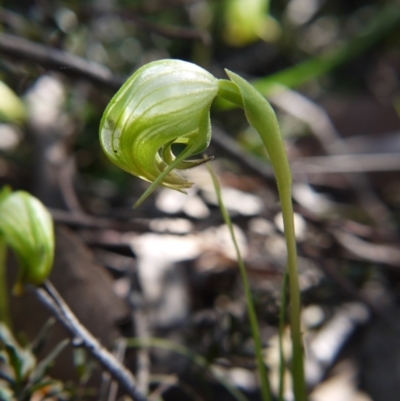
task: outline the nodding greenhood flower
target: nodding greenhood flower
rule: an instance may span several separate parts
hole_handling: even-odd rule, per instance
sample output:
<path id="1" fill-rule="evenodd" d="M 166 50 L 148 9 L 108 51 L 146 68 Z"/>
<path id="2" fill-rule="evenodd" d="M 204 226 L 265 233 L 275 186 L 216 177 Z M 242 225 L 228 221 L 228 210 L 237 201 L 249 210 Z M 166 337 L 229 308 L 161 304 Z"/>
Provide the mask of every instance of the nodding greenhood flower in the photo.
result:
<path id="1" fill-rule="evenodd" d="M 268 103 L 249 83 L 230 71 L 226 71 L 231 81 L 218 79 L 197 65 L 179 60 L 160 60 L 148 64 L 137 70 L 126 82 L 111 100 L 103 115 L 100 126 L 100 139 L 103 150 L 111 161 L 122 169 L 152 183 L 152 184 L 135 205 L 139 204 L 159 185 L 183 192 L 193 185 L 176 171 L 194 167 L 211 159 L 186 160 L 191 156 L 205 150 L 209 145 L 211 137 L 211 129 L 209 112 L 211 104 L 216 97 L 220 96 L 244 108 L 250 124 L 263 131 L 272 127 L 276 131 L 278 126 L 275 115 Z M 176 157 L 172 150 L 172 145 L 177 143 L 185 145 L 184 150 Z M 268 119 L 259 115 L 260 104 L 256 103 L 261 103 L 264 108 L 262 114 L 267 110 Z M 283 149 L 279 134 L 273 133 L 268 137 L 278 139 L 278 145 Z M 277 147 L 268 140 L 267 150 Z M 270 152 L 271 160 L 275 157 Z"/>
<path id="2" fill-rule="evenodd" d="M 102 118 L 100 133 L 101 143 L 106 154 L 116 165 L 130 173 L 146 180 L 152 182 L 173 162 L 176 169 L 187 169 L 204 162 L 204 159 L 185 161 L 185 157 L 201 152 L 208 147 L 211 137 L 211 130 L 209 116 L 209 108 L 218 91 L 218 80 L 201 68 L 193 64 L 174 60 L 164 60 L 151 63 L 139 69 L 122 87 L 109 104 Z M 160 185 L 181 191 L 193 185 L 175 171 L 171 171 L 161 179 Z M 186 149 L 177 160 L 170 148 L 173 143 L 186 144 Z"/>
<path id="3" fill-rule="evenodd" d="M 40 285 L 47 277 L 50 273 L 52 268 L 54 255 L 54 240 L 53 221 L 48 211 L 40 201 L 26 192 L 22 191 L 11 192 L 7 187 L 1 191 L 0 198 L 0 233 L 6 243 L 12 248 L 16 255 L 20 266 L 17 283 L 15 284 L 14 293 L 22 293 L 23 284 L 28 283 L 36 285 Z"/>
<path id="4" fill-rule="evenodd" d="M 288 160 L 275 113 L 265 98 L 249 83 L 238 75 L 226 70 L 229 80 L 217 79 L 203 69 L 193 64 L 177 60 L 161 60 L 147 64 L 135 72 L 115 95 L 104 112 L 100 127 L 100 138 L 103 149 L 111 161 L 121 168 L 152 183 L 135 204 L 137 207 L 159 184 L 182 192 L 193 184 L 180 176 L 176 170 L 191 168 L 210 159 L 186 160 L 191 156 L 204 150 L 209 145 L 211 133 L 209 110 L 214 99 L 219 96 L 243 108 L 247 120 L 258 132 L 265 146 L 275 173 L 282 210 L 288 253 L 288 267 L 291 307 L 291 325 L 293 344 L 293 364 L 294 392 L 296 400 L 305 400 L 305 395 L 300 322 L 300 305 L 297 272 L 296 251 L 291 193 L 291 175 Z M 176 143 L 182 144 L 186 147 L 177 157 L 173 154 L 172 145 Z"/>

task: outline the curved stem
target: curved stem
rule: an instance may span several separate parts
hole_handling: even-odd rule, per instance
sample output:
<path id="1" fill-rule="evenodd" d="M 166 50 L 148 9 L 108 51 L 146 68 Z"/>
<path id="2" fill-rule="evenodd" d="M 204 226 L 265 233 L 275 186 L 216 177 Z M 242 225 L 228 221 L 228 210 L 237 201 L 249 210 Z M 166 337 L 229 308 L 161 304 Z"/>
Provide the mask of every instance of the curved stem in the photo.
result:
<path id="1" fill-rule="evenodd" d="M 247 120 L 258 132 L 268 152 L 276 177 L 284 224 L 284 230 L 288 255 L 287 268 L 289 280 L 290 304 L 290 316 L 292 343 L 292 366 L 293 390 L 296 401 L 306 401 L 306 395 L 303 358 L 303 350 L 300 320 L 300 293 L 298 284 L 297 257 L 296 243 L 291 192 L 291 185 L 292 181 L 290 168 L 275 112 L 265 98 L 248 82 L 236 74 L 226 70 L 228 76 L 236 87 L 236 94 L 232 95 L 235 90 L 232 85 L 228 86 L 224 81 L 220 81 L 219 95 L 232 102 L 238 104 L 238 98 L 240 94 Z"/>

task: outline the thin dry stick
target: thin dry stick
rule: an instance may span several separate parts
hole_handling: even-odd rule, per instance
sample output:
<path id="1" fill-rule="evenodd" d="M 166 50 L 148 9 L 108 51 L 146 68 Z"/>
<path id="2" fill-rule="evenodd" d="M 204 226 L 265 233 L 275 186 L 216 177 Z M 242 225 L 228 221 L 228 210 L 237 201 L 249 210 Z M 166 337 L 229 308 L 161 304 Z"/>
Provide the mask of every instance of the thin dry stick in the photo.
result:
<path id="1" fill-rule="evenodd" d="M 115 401 L 117 395 L 118 389 L 118 382 L 112 379 L 112 378 L 108 371 L 104 371 L 102 375 L 102 380 L 100 388 L 99 393 L 98 401 Z M 122 362 L 125 356 L 126 346 L 126 338 L 122 337 L 117 339 L 115 347 L 113 351 L 113 355 L 115 356 L 118 361 Z"/>
<path id="2" fill-rule="evenodd" d="M 137 368 L 136 375 L 137 379 L 138 387 L 142 392 L 147 393 L 148 391 L 150 379 L 150 369 L 151 363 L 148 349 L 144 347 L 138 350 L 137 361 Z M 136 336 L 141 340 L 146 341 L 149 337 L 149 329 L 144 308 L 137 307 L 133 309 L 133 315 L 136 326 Z"/>
<path id="3" fill-rule="evenodd" d="M 400 171 L 400 153 L 375 153 L 373 154 L 350 154 L 323 156 L 304 157 L 300 160 L 292 163 L 293 168 L 301 169 L 301 171 L 307 174 L 314 174 L 344 173 L 346 174 L 375 172 L 392 171 Z"/>
<path id="4" fill-rule="evenodd" d="M 131 372 L 124 367 L 109 351 L 105 349 L 79 321 L 50 282 L 46 281 L 43 285 L 34 288 L 36 294 L 39 299 L 55 316 L 58 320 L 67 330 L 73 336 L 73 344 L 85 347 L 101 364 L 125 390 L 135 401 L 147 401 L 147 398 L 138 391 L 135 380 Z"/>
<path id="5" fill-rule="evenodd" d="M 116 348 L 115 353 L 115 355 L 118 361 L 122 361 L 123 360 L 125 356 L 126 346 L 127 341 L 126 338 L 122 337 L 118 339 Z M 107 401 L 115 401 L 117 398 L 118 388 L 118 384 L 115 380 L 111 382 L 111 383 L 108 396 Z"/>
<path id="6" fill-rule="evenodd" d="M 205 45 L 210 45 L 212 40 L 210 35 L 208 32 L 180 26 L 164 25 L 158 24 L 142 18 L 130 13 L 122 12 L 121 16 L 130 20 L 140 29 L 149 31 L 171 39 L 197 40 L 201 40 Z"/>
<path id="7" fill-rule="evenodd" d="M 72 75 L 81 77 L 114 90 L 118 89 L 122 85 L 123 81 L 115 76 L 107 67 L 84 59 L 67 52 L 27 40 L 13 35 L 5 34 L 0 34 L 0 53 L 3 55 L 8 55 L 20 60 L 27 61 L 31 64 L 35 63 L 60 72 L 66 75 Z"/>

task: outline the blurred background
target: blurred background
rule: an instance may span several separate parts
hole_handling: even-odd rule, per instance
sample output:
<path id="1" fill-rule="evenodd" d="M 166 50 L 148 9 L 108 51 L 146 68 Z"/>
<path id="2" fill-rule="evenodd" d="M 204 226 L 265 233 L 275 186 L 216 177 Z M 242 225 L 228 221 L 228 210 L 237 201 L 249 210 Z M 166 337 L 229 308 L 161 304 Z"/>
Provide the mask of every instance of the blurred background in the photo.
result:
<path id="1" fill-rule="evenodd" d="M 186 195 L 160 188 L 138 210 L 131 207 L 149 184 L 114 167 L 103 154 L 97 137 L 103 109 L 127 77 L 144 64 L 165 57 L 195 62 L 219 78 L 225 78 L 224 67 L 242 75 L 266 96 L 276 110 L 291 163 L 303 309 L 302 321 L 307 354 L 306 373 L 311 401 L 398 401 L 400 392 L 400 173 L 400 5 L 399 1 L 323 0 L 35 0 L 0 1 L 0 184 L 29 191 L 49 207 L 57 226 L 57 252 L 52 281 L 84 324 L 122 359 L 137 377 L 140 388 L 154 400 L 245 400 L 235 390 L 240 390 L 248 400 L 260 400 L 253 349 L 240 277 L 233 248 L 218 208 L 209 173 L 203 166 L 184 173 L 195 184 Z M 212 108 L 213 138 L 207 154 L 216 157 L 212 163 L 222 185 L 222 194 L 233 221 L 250 279 L 272 385 L 276 392 L 279 360 L 277 335 L 286 252 L 275 180 L 260 138 L 247 124 L 243 113 L 217 101 Z M 64 391 L 51 399 L 123 399 L 91 360 L 77 348 L 64 350 L 50 375 L 62 381 Z M 23 342 L 33 338 L 47 318 L 44 308 L 29 295 L 9 298 L 14 334 Z M 61 328 L 56 328 L 49 342 L 55 344 L 67 336 Z M 290 367 L 290 340 L 284 336 L 287 363 Z M 285 389 L 285 400 L 292 400 L 289 377 Z M 15 262 L 11 259 L 8 277 L 15 275 Z"/>

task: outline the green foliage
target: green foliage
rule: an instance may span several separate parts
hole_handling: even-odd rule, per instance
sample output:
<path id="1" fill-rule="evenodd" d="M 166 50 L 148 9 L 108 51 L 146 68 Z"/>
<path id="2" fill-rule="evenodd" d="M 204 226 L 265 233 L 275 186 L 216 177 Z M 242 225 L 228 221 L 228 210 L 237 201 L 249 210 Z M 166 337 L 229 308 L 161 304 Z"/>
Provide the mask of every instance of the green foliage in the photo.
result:
<path id="1" fill-rule="evenodd" d="M 7 401 L 27 401 L 31 399 L 36 392 L 40 392 L 43 398 L 47 396 L 62 397 L 64 400 L 67 395 L 64 391 L 64 387 L 62 383 L 52 379 L 47 376 L 47 372 L 53 364 L 55 360 L 69 342 L 69 340 L 64 340 L 57 345 L 44 359 L 39 362 L 37 356 L 40 349 L 39 345 L 45 341 L 52 323 L 47 323 L 35 341 L 24 348 L 16 341 L 8 326 L 0 322 L 0 363 L 2 367 L 0 378 L 0 399 Z"/>

